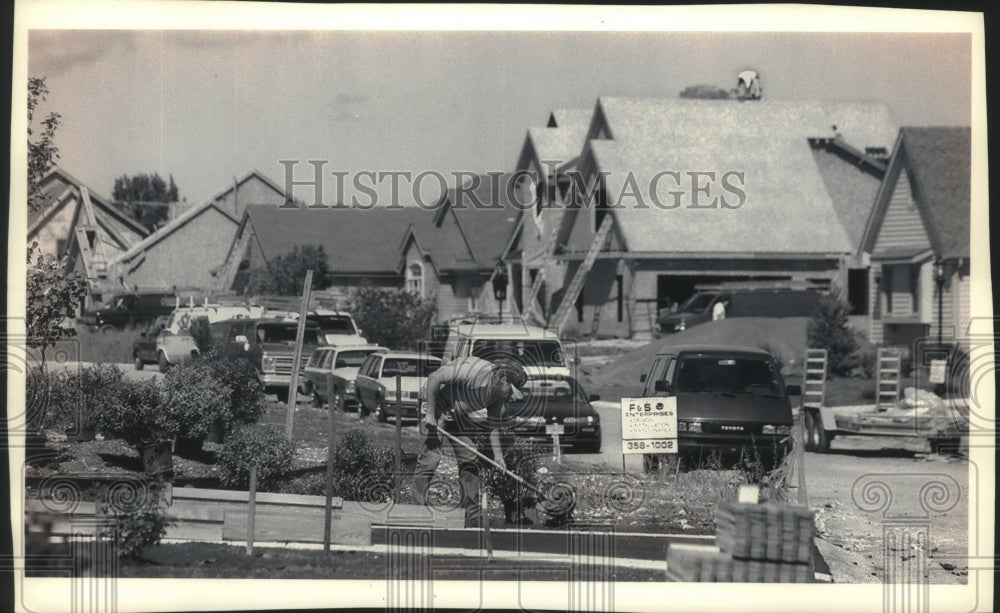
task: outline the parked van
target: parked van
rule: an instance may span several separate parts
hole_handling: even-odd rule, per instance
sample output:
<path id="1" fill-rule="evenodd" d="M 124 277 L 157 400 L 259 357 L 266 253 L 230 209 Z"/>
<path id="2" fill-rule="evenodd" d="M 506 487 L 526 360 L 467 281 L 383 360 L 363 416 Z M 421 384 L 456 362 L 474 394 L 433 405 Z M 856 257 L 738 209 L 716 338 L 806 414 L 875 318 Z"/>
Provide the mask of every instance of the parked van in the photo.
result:
<path id="1" fill-rule="evenodd" d="M 667 333 L 678 332 L 713 319 L 717 309 L 721 309 L 723 318 L 744 317 L 808 317 L 813 313 L 823 292 L 821 287 L 775 287 L 745 288 L 721 286 L 717 289 L 701 289 L 680 305 L 676 311 L 661 310 L 657 319 L 659 330 Z"/>
<path id="2" fill-rule="evenodd" d="M 571 377 L 570 367 L 560 338 L 555 332 L 537 327 L 514 323 L 473 323 L 454 326 L 449 332 L 444 351 L 445 362 L 461 357 L 474 356 L 490 361 L 502 358 L 511 359 L 523 365 L 529 378 L 528 385 L 546 386 L 555 385 L 559 380 Z"/>
<path id="3" fill-rule="evenodd" d="M 793 388 L 786 390 L 777 361 L 768 353 L 759 349 L 729 346 L 675 346 L 656 355 L 646 373 L 639 376 L 643 386 L 641 397 L 676 397 L 678 422 L 678 444 L 680 453 L 695 459 L 707 460 L 713 454 L 727 456 L 759 457 L 765 466 L 773 466 L 791 450 L 792 412 L 788 392 L 798 392 Z"/>
<path id="4" fill-rule="evenodd" d="M 220 304 L 203 304 L 199 305 L 179 306 L 173 310 L 164 328 L 156 338 L 156 354 L 160 369 L 163 373 L 172 365 L 198 354 L 198 348 L 188 329 L 191 323 L 198 318 L 203 317 L 207 319 L 209 324 L 230 319 L 259 318 L 264 314 L 264 308 L 259 306 Z"/>

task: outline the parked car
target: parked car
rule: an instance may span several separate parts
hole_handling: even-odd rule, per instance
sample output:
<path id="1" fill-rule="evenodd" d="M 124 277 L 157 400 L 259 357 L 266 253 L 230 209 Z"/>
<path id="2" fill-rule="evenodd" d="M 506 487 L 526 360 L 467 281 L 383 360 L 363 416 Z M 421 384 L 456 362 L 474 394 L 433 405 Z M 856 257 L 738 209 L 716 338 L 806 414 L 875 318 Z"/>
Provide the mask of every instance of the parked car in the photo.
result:
<path id="1" fill-rule="evenodd" d="M 158 362 L 157 349 L 157 337 L 166 329 L 168 318 L 167 316 L 160 316 L 153 322 L 148 325 L 146 329 L 140 332 L 140 338 L 134 341 L 132 355 L 134 362 L 135 370 L 142 370 L 146 364 L 155 364 Z"/>
<path id="2" fill-rule="evenodd" d="M 342 411 L 349 407 L 357 407 L 357 398 L 355 392 L 355 378 L 361 365 L 369 355 L 377 351 L 387 351 L 378 345 L 366 345 L 338 346 L 322 346 L 315 349 L 303 371 L 299 391 L 306 396 L 310 396 L 314 407 L 322 407 L 332 396 L 335 410 Z M 332 387 L 328 389 L 328 381 L 332 381 Z"/>
<path id="3" fill-rule="evenodd" d="M 266 393 L 276 394 L 280 402 L 287 402 L 294 360 L 295 345 L 298 328 L 298 322 L 277 318 L 244 318 L 220 321 L 211 324 L 213 343 L 225 355 L 246 356 L 257 369 L 258 375 Z M 316 348 L 321 344 L 320 331 L 317 325 L 307 322 L 304 331 L 301 361 L 304 365 Z"/>
<path id="4" fill-rule="evenodd" d="M 657 354 L 647 372 L 639 379 L 644 384 L 641 397 L 675 397 L 677 405 L 679 452 L 689 457 L 707 458 L 714 453 L 721 456 L 742 455 L 758 456 L 765 466 L 774 466 L 791 449 L 792 409 L 778 364 L 770 354 L 759 349 L 728 346 L 676 346 Z"/>
<path id="5" fill-rule="evenodd" d="M 418 418 L 418 398 L 420 389 L 427 377 L 444 363 L 440 358 L 421 353 L 409 352 L 387 351 L 370 354 L 360 368 L 356 377 L 356 393 L 363 413 L 374 413 L 378 421 L 386 421 L 390 414 L 394 416 L 400 411 L 403 417 Z M 396 399 L 396 375 L 400 374 L 402 398 Z"/>
<path id="6" fill-rule="evenodd" d="M 713 320 L 713 312 L 719 304 L 723 305 L 722 313 L 724 318 L 745 317 L 808 317 L 813 313 L 824 290 L 818 287 L 770 287 L 764 284 L 758 287 L 723 286 L 718 289 L 705 289 L 698 291 L 678 307 L 676 311 L 661 310 L 658 314 L 657 322 L 660 332 L 670 333 L 682 331 L 693 326 Z"/>
<path id="7" fill-rule="evenodd" d="M 525 389 L 522 400 L 508 403 L 505 413 L 510 419 L 511 429 L 515 436 L 550 446 L 553 442 L 552 429 L 560 432 L 560 445 L 591 453 L 600 453 L 602 440 L 600 416 L 590 403 L 600 399 L 597 395 L 588 396 L 576 380 L 568 377 L 546 377 L 539 380 L 537 385 Z"/>
<path id="8" fill-rule="evenodd" d="M 138 326 L 146 326 L 158 317 L 169 315 L 175 309 L 177 298 L 173 292 L 156 292 L 134 291 L 117 293 L 103 305 L 92 311 L 84 313 L 80 319 L 84 324 L 104 332 Z"/>

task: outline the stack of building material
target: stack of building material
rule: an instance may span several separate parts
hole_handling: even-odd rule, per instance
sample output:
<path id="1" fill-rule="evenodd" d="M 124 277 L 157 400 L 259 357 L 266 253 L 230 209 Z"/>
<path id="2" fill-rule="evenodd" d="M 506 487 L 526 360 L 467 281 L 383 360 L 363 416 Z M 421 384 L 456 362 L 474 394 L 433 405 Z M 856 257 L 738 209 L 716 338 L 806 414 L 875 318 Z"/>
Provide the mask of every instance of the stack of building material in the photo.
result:
<path id="1" fill-rule="evenodd" d="M 813 580 L 812 555 L 812 541 L 814 529 L 813 513 L 805 507 L 773 503 L 753 504 L 727 501 L 720 504 L 717 514 L 716 547 L 671 545 L 667 557 L 667 576 L 670 580 L 709 582 L 808 582 Z"/>

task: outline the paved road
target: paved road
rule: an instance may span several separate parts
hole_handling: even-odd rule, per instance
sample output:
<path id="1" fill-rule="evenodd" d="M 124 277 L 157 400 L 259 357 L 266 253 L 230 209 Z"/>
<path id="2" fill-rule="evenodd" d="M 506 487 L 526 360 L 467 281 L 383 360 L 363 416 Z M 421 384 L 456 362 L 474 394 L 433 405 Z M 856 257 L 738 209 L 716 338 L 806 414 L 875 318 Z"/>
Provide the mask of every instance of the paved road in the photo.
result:
<path id="1" fill-rule="evenodd" d="M 817 514 L 818 546 L 829 564 L 834 581 L 844 583 L 880 583 L 890 569 L 900 569 L 902 565 L 919 563 L 926 566 L 926 579 L 933 584 L 959 584 L 967 581 L 969 532 L 968 525 L 970 495 L 975 502 L 982 490 L 976 466 L 963 457 L 949 457 L 929 453 L 929 445 L 922 439 L 875 437 L 839 437 L 833 441 L 830 454 L 805 454 L 806 487 L 809 505 Z M 602 418 L 603 446 L 601 454 L 570 454 L 566 460 L 581 465 L 602 465 L 618 470 L 622 470 L 620 409 L 617 403 L 600 401 L 594 404 Z M 929 547 L 898 545 L 889 558 L 882 553 L 886 538 L 894 538 L 890 521 L 898 515 L 905 516 L 913 529 L 927 532 Z M 973 533 L 971 539 L 974 544 L 990 537 Z M 942 496 L 940 503 L 932 501 L 935 490 Z M 881 502 L 891 505 L 883 510 Z"/>

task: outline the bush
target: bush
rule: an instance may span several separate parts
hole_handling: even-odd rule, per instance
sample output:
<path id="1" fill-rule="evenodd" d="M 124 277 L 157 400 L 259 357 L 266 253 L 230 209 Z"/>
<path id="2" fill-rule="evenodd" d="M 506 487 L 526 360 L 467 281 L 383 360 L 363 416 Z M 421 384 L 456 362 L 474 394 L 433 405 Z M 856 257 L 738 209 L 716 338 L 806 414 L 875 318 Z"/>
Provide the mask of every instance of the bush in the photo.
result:
<path id="1" fill-rule="evenodd" d="M 194 341 L 200 354 L 206 354 L 212 350 L 213 346 L 210 323 L 207 317 L 203 316 L 199 316 L 194 318 L 188 325 L 187 330 Z"/>
<path id="2" fill-rule="evenodd" d="M 121 439 L 137 450 L 154 443 L 170 440 L 176 433 L 176 428 L 163 409 L 163 400 L 160 387 L 154 379 L 139 381 L 122 378 L 115 387 L 108 390 L 108 397 L 96 407 L 93 416 L 96 427 L 106 434 Z"/>
<path id="3" fill-rule="evenodd" d="M 377 503 L 389 501 L 393 487 L 394 454 L 390 449 L 374 445 L 362 430 L 353 430 L 347 432 L 333 453 L 333 494 L 348 500 Z"/>
<path id="4" fill-rule="evenodd" d="M 270 428 L 258 426 L 245 426 L 236 430 L 227 440 L 218 457 L 218 462 L 221 472 L 221 480 L 224 485 L 248 489 L 251 466 L 257 468 L 257 490 L 270 490 L 281 484 L 284 476 L 291 469 L 294 449 L 292 443 L 281 434 Z"/>
<path id="5" fill-rule="evenodd" d="M 167 528 L 172 522 L 166 515 L 165 510 L 157 504 L 150 504 L 116 515 L 115 529 L 118 546 L 118 555 L 127 558 L 137 558 L 146 547 L 159 544 L 160 540 L 165 536 Z"/>
<path id="6" fill-rule="evenodd" d="M 822 296 L 807 326 L 807 342 L 809 347 L 827 349 L 828 368 L 831 373 L 840 376 L 848 376 L 856 365 L 855 352 L 858 343 L 854 333 L 848 326 L 850 307 L 842 298 L 841 292 L 833 287 L 830 293 Z"/>
<path id="7" fill-rule="evenodd" d="M 416 349 L 418 341 L 422 339 L 436 317 L 436 302 L 432 299 L 424 300 L 415 294 L 400 290 L 364 286 L 353 291 L 350 301 L 350 309 L 358 326 L 362 329 L 364 335 L 370 342 L 391 348 L 406 349 Z"/>
<path id="8" fill-rule="evenodd" d="M 220 422 L 225 432 L 230 433 L 242 425 L 256 423 L 264 413 L 264 391 L 256 369 L 247 358 L 226 356 L 208 351 L 202 358 L 208 365 L 213 375 L 229 392 L 229 404 L 227 410 L 221 412 Z"/>
<path id="9" fill-rule="evenodd" d="M 482 482 L 492 496 L 501 500 L 504 508 L 505 518 L 508 522 L 524 521 L 523 517 L 526 509 L 534 507 L 537 501 L 535 493 L 518 482 L 512 477 L 492 466 L 487 466 L 482 474 Z M 504 448 L 504 459 L 507 469 L 531 485 L 539 489 L 538 470 L 542 465 L 540 459 L 542 453 L 537 444 L 507 433 L 509 443 L 505 441 Z"/>
<path id="10" fill-rule="evenodd" d="M 215 423 L 223 420 L 230 413 L 231 395 L 229 388 L 214 375 L 214 369 L 207 360 L 190 360 L 174 366 L 163 378 L 163 387 L 165 395 L 163 409 L 165 422 L 176 437 L 187 438 L 200 438 L 206 436 L 211 426 Z"/>

